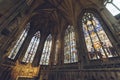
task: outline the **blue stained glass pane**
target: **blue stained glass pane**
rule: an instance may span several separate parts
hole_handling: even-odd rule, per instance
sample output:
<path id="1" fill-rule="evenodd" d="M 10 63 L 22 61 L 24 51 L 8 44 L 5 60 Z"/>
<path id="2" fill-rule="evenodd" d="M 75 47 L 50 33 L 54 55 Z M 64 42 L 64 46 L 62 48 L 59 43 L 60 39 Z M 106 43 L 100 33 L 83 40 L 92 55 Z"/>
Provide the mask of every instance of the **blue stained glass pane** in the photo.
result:
<path id="1" fill-rule="evenodd" d="M 88 52 L 88 55 L 90 59 L 94 59 L 105 58 L 109 57 L 118 56 L 111 53 L 115 53 L 111 51 L 110 52 L 110 47 L 114 48 L 113 47 L 113 46 L 110 41 L 102 27 L 103 26 L 105 26 L 102 22 L 98 22 L 100 21 L 91 13 L 89 13 L 89 16 L 91 16 L 93 20 L 92 23 L 90 22 L 88 16 L 87 17 L 88 13 L 85 13 L 83 17 L 83 21 L 82 19 L 83 24 L 83 28 L 85 40 Z M 87 22 L 84 22 L 84 20 L 85 18 Z M 85 35 L 88 33 L 88 36 Z M 107 48 L 105 47 L 106 45 L 107 47 Z M 85 28 L 87 27 L 88 29 Z M 100 24 L 102 23 L 102 25 Z M 114 52 L 116 53 L 116 51 Z"/>

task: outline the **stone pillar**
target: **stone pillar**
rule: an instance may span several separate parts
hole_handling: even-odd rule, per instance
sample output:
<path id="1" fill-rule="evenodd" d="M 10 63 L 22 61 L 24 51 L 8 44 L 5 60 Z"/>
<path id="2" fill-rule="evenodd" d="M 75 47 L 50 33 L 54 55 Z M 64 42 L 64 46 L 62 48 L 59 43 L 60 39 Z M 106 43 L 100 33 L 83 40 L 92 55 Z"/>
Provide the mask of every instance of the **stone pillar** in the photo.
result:
<path id="1" fill-rule="evenodd" d="M 33 30 L 31 29 L 33 28 L 30 28 L 26 37 L 26 38 L 23 43 L 21 47 L 16 56 L 14 60 L 15 62 L 17 60 L 22 61 L 23 58 L 28 47 L 31 40 L 34 35 L 35 31 Z"/>
<path id="2" fill-rule="evenodd" d="M 88 61 L 88 57 L 87 50 L 85 43 L 84 35 L 82 27 L 82 22 L 80 22 L 80 17 L 77 17 L 77 15 L 74 15 L 73 18 L 72 23 L 74 24 L 72 24 L 74 28 L 76 41 L 76 47 L 78 55 L 78 68 L 81 69 L 83 68 L 84 63 L 86 63 L 87 65 Z M 80 23 L 81 23 L 81 24 L 80 25 Z"/>
<path id="3" fill-rule="evenodd" d="M 74 27 L 76 40 L 76 45 L 78 56 L 78 67 L 81 69 L 83 67 L 84 63 L 86 63 L 88 60 L 87 54 L 88 56 L 86 49 L 85 51 L 86 47 L 85 49 L 86 45 L 85 47 L 84 35 L 82 29 L 83 28 L 78 25 L 75 25 Z"/>
<path id="4" fill-rule="evenodd" d="M 51 51 L 50 58 L 49 62 L 50 66 L 54 65 L 55 60 L 55 56 L 56 52 L 55 54 L 56 50 L 56 42 L 57 38 L 56 37 L 58 36 L 54 35 L 52 37 L 52 46 Z"/>
<path id="5" fill-rule="evenodd" d="M 43 52 L 44 45 L 47 35 L 48 34 L 43 33 L 46 35 L 41 34 L 40 40 L 37 51 L 33 60 L 32 65 L 32 66 L 37 67 L 39 66 L 40 61 L 42 54 L 42 50 Z"/>
<path id="6" fill-rule="evenodd" d="M 57 40 L 58 38 L 58 55 L 57 58 L 58 56 L 57 61 L 57 65 L 59 66 L 63 64 L 64 62 L 64 37 L 62 33 L 59 33 L 58 36 Z M 64 32 L 63 31 L 63 33 L 64 33 Z"/>

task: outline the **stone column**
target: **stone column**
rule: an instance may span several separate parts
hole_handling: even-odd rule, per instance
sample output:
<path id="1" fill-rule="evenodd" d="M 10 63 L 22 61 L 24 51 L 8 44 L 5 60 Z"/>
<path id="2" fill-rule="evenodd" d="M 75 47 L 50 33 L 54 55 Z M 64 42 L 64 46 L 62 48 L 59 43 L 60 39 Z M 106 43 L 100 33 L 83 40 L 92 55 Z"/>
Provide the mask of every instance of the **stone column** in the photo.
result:
<path id="1" fill-rule="evenodd" d="M 76 14 L 74 17 L 73 15 L 73 20 L 72 21 L 75 33 L 76 42 L 76 46 L 78 55 L 78 68 L 81 69 L 83 68 L 84 63 L 88 63 L 88 58 L 87 49 L 85 44 L 84 35 L 82 27 L 82 22 L 80 22 L 80 17 L 76 17 L 78 16 Z M 80 25 L 80 23 L 81 23 L 81 24 Z"/>
<path id="2" fill-rule="evenodd" d="M 57 41 L 56 35 L 53 35 L 52 38 L 52 46 L 51 50 L 49 63 L 51 66 L 54 65 L 55 60 L 55 56 L 56 52 L 55 54 L 56 48 L 56 39 Z"/>
<path id="3" fill-rule="evenodd" d="M 81 27 L 77 25 L 74 26 L 76 40 L 76 45 L 78 56 L 78 66 L 81 70 L 82 66 L 83 68 L 84 62 L 85 64 L 88 60 L 87 54 L 88 56 L 86 49 L 85 51 L 86 47 L 85 49 L 86 45 L 85 47 L 84 35 L 82 31 L 82 27 Z"/>
<path id="4" fill-rule="evenodd" d="M 58 56 L 57 61 L 57 65 L 59 66 L 63 64 L 64 62 L 64 37 L 61 32 L 60 34 L 59 32 L 58 37 L 58 54 L 57 58 Z"/>

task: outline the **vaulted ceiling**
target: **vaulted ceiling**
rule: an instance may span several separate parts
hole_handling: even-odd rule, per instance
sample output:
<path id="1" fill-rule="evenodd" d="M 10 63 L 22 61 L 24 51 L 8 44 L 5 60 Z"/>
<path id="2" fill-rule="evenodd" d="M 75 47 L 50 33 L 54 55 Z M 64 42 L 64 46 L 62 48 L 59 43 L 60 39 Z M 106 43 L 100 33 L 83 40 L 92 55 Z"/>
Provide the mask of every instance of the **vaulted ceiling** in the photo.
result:
<path id="1" fill-rule="evenodd" d="M 37 0 L 32 2 L 34 3 L 32 4 L 31 4 L 34 10 L 33 11 L 34 15 L 35 14 L 32 18 L 31 23 L 33 23 L 35 26 L 44 27 L 44 29 L 54 27 L 56 28 L 56 30 L 60 31 L 64 29 L 66 24 L 73 25 L 75 25 L 80 14 L 82 9 L 86 8 L 91 5 L 96 6 L 100 7 L 98 6 L 100 5 L 105 1 L 103 0 Z"/>
<path id="2" fill-rule="evenodd" d="M 74 27 L 78 19 L 82 9 L 86 8 L 91 7 L 91 5 L 95 7 L 99 7 L 100 5 L 104 3 L 105 0 L 27 0 L 25 1 L 27 5 L 28 5 L 30 10 L 32 10 L 32 13 L 33 15 L 30 21 L 32 25 L 33 26 L 39 29 L 52 29 L 53 31 L 54 27 L 56 31 L 60 31 L 66 28 L 67 26 L 64 25 L 74 25 Z M 1 3 L 2 7 L 0 7 L 0 15 L 3 15 L 19 2 L 19 0 L 11 0 L 13 1 L 7 0 L 0 0 L 0 5 Z M 6 3 L 7 7 L 5 5 Z"/>

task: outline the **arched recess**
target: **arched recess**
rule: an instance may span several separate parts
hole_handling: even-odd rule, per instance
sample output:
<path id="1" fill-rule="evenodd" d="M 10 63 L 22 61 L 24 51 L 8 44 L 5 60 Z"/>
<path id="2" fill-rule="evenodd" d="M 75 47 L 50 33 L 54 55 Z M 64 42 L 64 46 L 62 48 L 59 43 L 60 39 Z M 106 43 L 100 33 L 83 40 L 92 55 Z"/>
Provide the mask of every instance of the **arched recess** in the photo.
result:
<path id="1" fill-rule="evenodd" d="M 84 42 L 83 44 L 85 47 L 87 51 L 85 52 L 87 52 L 87 56 L 88 56 L 90 60 L 96 59 L 100 59 L 114 57 L 119 56 L 116 45 L 114 45 L 114 44 L 116 40 L 115 36 L 113 36 L 115 35 L 111 33 L 110 29 L 111 28 L 107 26 L 107 22 L 106 24 L 105 22 L 100 15 L 97 10 L 93 9 L 84 9 L 80 15 L 80 19 L 78 21 L 80 22 L 78 22 L 80 27 L 79 28 L 81 32 L 82 30 L 82 34 L 79 35 L 84 35 L 84 39 L 83 37 Z M 84 44 L 85 42 L 85 46 Z"/>
<path id="2" fill-rule="evenodd" d="M 46 40 L 44 46 L 42 53 L 41 60 L 40 61 L 40 65 L 49 65 L 50 56 L 52 44 L 52 37 L 50 33 Z"/>
<path id="3" fill-rule="evenodd" d="M 25 30 L 24 30 L 16 43 L 12 50 L 11 50 L 9 55 L 8 58 L 13 59 L 15 58 L 17 54 L 23 43 L 26 37 L 30 27 L 30 23 L 29 22 L 26 26 Z"/>
<path id="4" fill-rule="evenodd" d="M 71 63 L 78 62 L 78 57 L 77 53 L 76 44 L 75 32 L 73 26 L 71 26 L 69 25 L 66 30 L 65 32 L 64 41 L 64 63 Z"/>
<path id="5" fill-rule="evenodd" d="M 31 40 L 31 42 L 30 42 L 24 57 L 22 61 L 28 63 L 32 63 L 33 60 L 37 50 L 40 40 L 40 31 L 37 31 L 34 35 Z"/>

